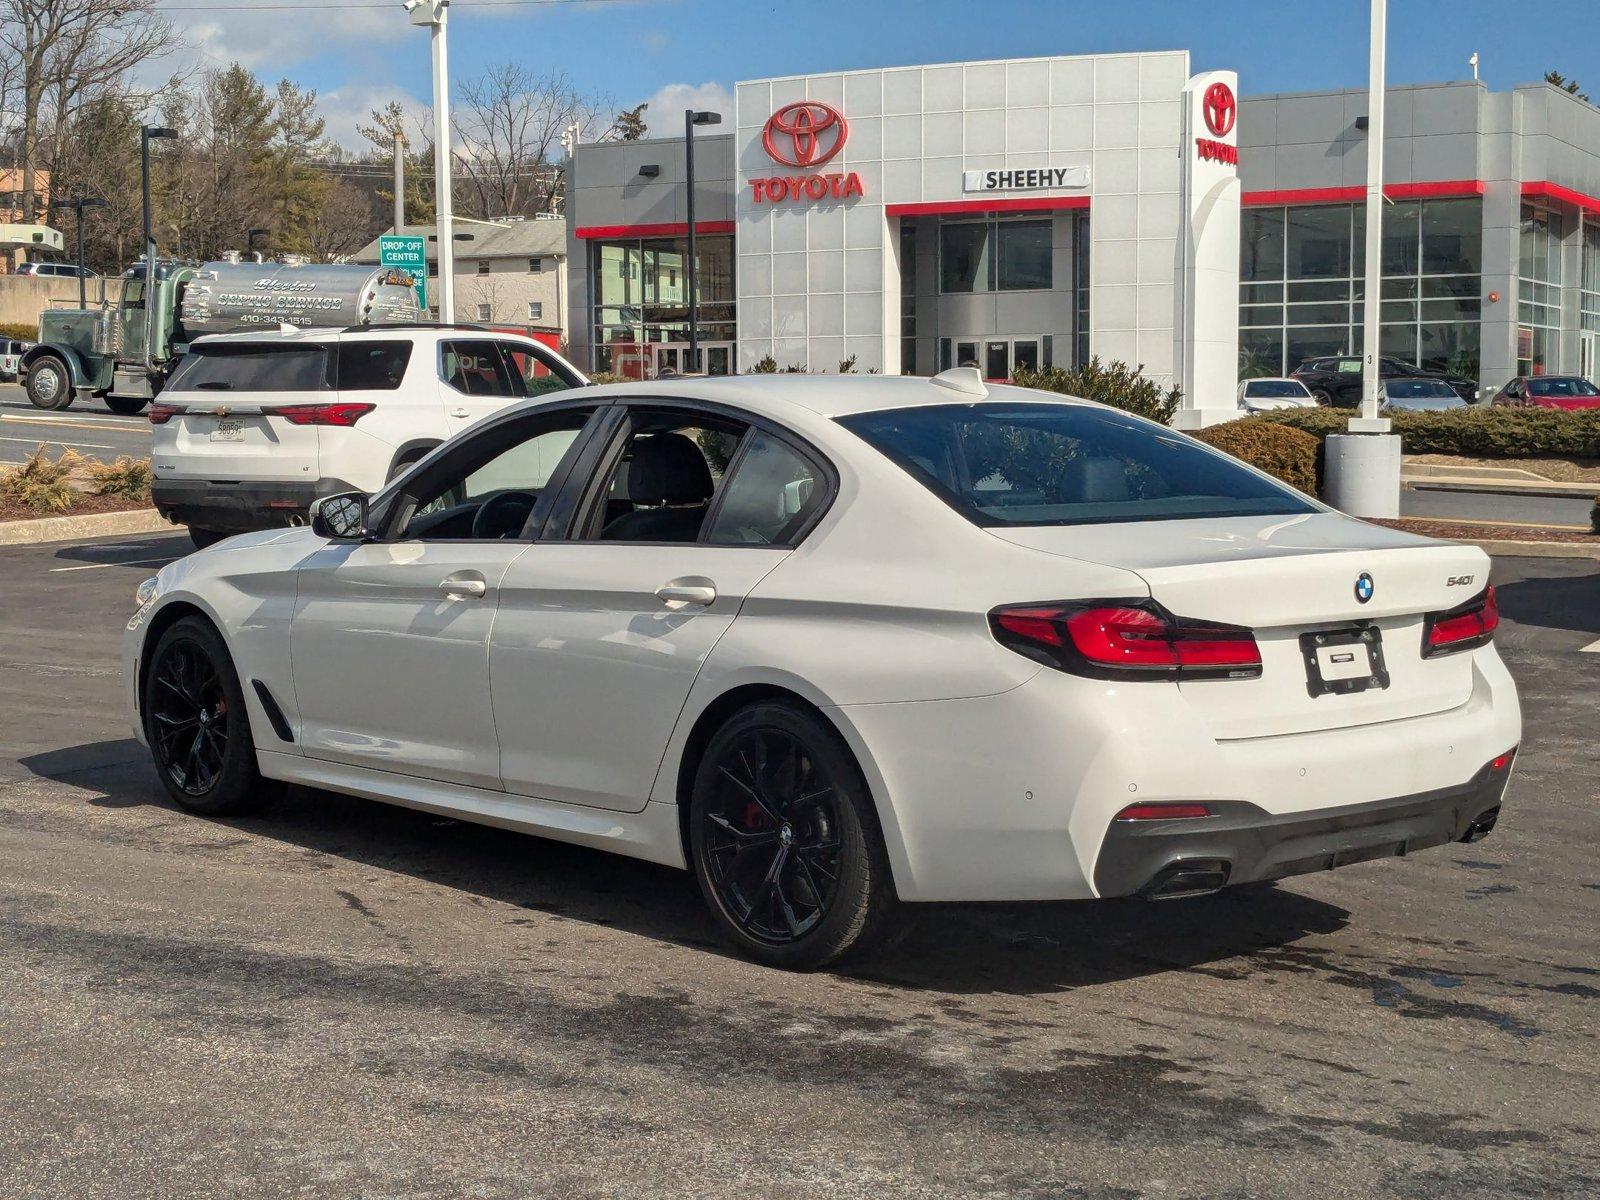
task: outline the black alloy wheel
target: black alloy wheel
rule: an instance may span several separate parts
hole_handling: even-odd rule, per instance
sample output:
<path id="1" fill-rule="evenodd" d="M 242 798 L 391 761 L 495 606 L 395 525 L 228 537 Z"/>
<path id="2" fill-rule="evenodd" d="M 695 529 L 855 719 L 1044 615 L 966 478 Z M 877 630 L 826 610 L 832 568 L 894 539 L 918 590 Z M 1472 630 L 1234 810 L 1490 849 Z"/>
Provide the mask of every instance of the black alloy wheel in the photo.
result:
<path id="1" fill-rule="evenodd" d="M 798 706 L 763 704 L 741 711 L 713 736 L 697 772 L 691 811 L 694 864 L 708 902 L 734 941 L 755 958 L 773 965 L 797 968 L 817 967 L 849 951 L 880 925 L 894 897 L 873 808 L 854 760 L 833 730 Z"/>
<path id="2" fill-rule="evenodd" d="M 254 809 L 267 795 L 258 771 L 246 703 L 224 642 L 211 625 L 199 617 L 185 617 L 161 635 L 145 674 L 143 712 L 147 740 L 164 789 L 181 807 L 207 815 L 230 815 Z"/>

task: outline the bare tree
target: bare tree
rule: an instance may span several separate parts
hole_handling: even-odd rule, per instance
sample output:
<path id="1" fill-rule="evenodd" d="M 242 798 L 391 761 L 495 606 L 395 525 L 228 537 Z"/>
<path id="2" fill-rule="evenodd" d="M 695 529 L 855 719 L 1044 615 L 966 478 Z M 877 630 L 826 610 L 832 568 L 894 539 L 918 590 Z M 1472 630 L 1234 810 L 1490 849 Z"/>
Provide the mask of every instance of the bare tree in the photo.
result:
<path id="1" fill-rule="evenodd" d="M 352 254 L 370 241 L 373 222 L 373 201 L 371 193 L 365 192 L 348 181 L 340 180 L 327 190 L 319 206 L 309 217 L 303 227 L 304 246 L 314 261 L 327 262 Z"/>
<path id="2" fill-rule="evenodd" d="M 13 59 L 21 121 L 17 142 L 22 173 L 23 219 L 31 223 L 38 214 L 38 170 L 42 158 L 56 159 L 64 153 L 73 115 L 83 98 L 120 87 L 135 68 L 166 55 L 181 45 L 178 36 L 159 11 L 158 0 L 0 0 L 0 54 Z M 42 132 L 48 129 L 53 144 L 44 146 Z"/>
<path id="3" fill-rule="evenodd" d="M 455 156 L 463 182 L 465 210 L 471 215 L 487 218 L 561 211 L 564 188 L 558 160 L 561 135 L 570 125 L 579 125 L 581 136 L 590 137 L 613 123 L 601 114 L 608 106 L 594 98 L 579 94 L 565 75 L 536 76 L 523 65 L 507 63 L 490 68 L 460 85 L 458 105 L 454 108 Z"/>

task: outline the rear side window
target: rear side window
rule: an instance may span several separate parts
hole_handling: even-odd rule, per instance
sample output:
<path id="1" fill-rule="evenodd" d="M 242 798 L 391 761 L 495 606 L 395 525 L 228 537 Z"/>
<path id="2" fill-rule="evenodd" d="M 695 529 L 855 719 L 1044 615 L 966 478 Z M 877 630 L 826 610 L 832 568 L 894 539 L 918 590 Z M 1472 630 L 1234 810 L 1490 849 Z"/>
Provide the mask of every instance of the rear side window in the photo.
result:
<path id="1" fill-rule="evenodd" d="M 275 345 L 259 343 L 200 344 L 190 350 L 166 386 L 167 391 L 314 392 L 329 389 L 330 347 L 324 344 Z"/>
<path id="2" fill-rule="evenodd" d="M 447 342 L 443 344 L 441 368 L 444 381 L 456 391 L 473 396 L 510 397 L 522 395 L 520 386 L 514 386 L 497 342 L 484 340 Z"/>
<path id="3" fill-rule="evenodd" d="M 346 341 L 339 344 L 337 383 L 340 391 L 390 391 L 400 388 L 412 350 L 412 343 L 407 340 L 384 340 L 380 341 Z"/>
<path id="4" fill-rule="evenodd" d="M 805 527 L 825 498 L 825 486 L 815 467 L 805 458 L 766 432 L 754 431 L 736 462 L 707 540 L 711 542 L 753 545 L 781 545 L 789 543 Z"/>
<path id="5" fill-rule="evenodd" d="M 1306 498 L 1183 435 L 1101 406 L 1047 403 L 932 406 L 853 415 L 839 420 L 979 526 L 1044 526 L 1319 512 Z"/>

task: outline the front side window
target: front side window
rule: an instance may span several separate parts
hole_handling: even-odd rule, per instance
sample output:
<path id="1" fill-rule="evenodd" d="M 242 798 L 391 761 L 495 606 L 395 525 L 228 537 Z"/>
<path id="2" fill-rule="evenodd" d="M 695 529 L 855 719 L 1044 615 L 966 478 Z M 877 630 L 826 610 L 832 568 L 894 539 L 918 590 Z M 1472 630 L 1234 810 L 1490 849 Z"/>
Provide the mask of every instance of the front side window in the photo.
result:
<path id="1" fill-rule="evenodd" d="M 489 340 L 445 342 L 441 348 L 441 369 L 444 380 L 454 390 L 471 396 L 510 397 L 521 395 L 520 390 L 513 382 L 496 342 Z"/>
<path id="2" fill-rule="evenodd" d="M 500 347 L 509 365 L 513 386 L 520 389 L 517 394 L 524 396 L 538 396 L 564 390 L 580 383 L 579 379 L 559 374 L 533 347 L 517 342 L 501 342 Z"/>
<path id="3" fill-rule="evenodd" d="M 338 348 L 338 365 L 337 384 L 340 391 L 391 391 L 400 388 L 412 351 L 412 342 L 404 340 L 384 340 L 380 341 L 342 341 Z"/>
<path id="4" fill-rule="evenodd" d="M 192 347 L 166 385 L 167 391 L 264 392 L 313 392 L 329 389 L 330 346 L 320 344 L 279 345 L 241 342 L 235 343 L 200 344 Z"/>
<path id="5" fill-rule="evenodd" d="M 803 456 L 765 431 L 753 431 L 737 462 L 707 537 L 709 542 L 754 545 L 782 545 L 790 542 L 806 526 L 824 499 L 825 488 L 816 468 Z"/>
<path id="6" fill-rule="evenodd" d="M 593 413 L 592 407 L 540 414 L 484 430 L 471 437 L 448 458 L 410 485 L 399 518 L 399 537 L 403 540 L 493 539 L 519 536 L 539 497 Z"/>
<path id="7" fill-rule="evenodd" d="M 1306 498 L 1183 435 L 1098 406 L 1045 403 L 934 406 L 860 414 L 841 418 L 840 423 L 869 443 L 979 526 L 1042 526 L 1310 513 L 1318 511 Z"/>

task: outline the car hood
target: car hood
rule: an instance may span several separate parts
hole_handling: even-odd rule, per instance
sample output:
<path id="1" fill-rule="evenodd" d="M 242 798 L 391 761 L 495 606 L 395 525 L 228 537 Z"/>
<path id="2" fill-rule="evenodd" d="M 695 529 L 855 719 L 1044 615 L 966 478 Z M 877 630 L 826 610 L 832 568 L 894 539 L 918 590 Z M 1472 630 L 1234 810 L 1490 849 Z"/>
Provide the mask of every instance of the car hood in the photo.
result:
<path id="1" fill-rule="evenodd" d="M 308 549 L 323 544 L 325 539 L 316 536 L 308 526 L 297 526 L 255 531 L 237 534 L 227 537 L 202 550 L 193 553 L 200 555 L 223 554 L 273 545 L 284 546 L 304 545 Z"/>

